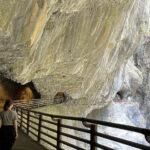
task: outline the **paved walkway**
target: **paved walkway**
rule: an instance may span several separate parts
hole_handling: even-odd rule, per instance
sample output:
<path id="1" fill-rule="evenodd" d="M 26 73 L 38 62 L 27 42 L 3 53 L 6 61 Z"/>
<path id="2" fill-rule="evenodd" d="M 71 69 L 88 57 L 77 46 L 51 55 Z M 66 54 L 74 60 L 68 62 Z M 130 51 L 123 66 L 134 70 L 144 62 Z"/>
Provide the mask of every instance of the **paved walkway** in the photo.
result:
<path id="1" fill-rule="evenodd" d="M 34 141 L 29 137 L 25 135 L 25 134 L 20 131 L 19 134 L 19 136 L 13 148 L 13 150 L 47 150 L 45 149 L 40 145 Z"/>

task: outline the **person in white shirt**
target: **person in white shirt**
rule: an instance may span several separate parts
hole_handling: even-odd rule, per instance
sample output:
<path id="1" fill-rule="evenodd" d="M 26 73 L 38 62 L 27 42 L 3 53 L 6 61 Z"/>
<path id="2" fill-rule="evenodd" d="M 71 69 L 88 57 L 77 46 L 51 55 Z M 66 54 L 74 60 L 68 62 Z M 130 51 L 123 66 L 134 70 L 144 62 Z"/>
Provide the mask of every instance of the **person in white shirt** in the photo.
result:
<path id="1" fill-rule="evenodd" d="M 18 136 L 17 123 L 17 118 L 18 120 L 17 114 L 16 112 L 12 110 L 13 106 L 13 104 L 12 100 L 6 100 L 4 106 L 3 110 L 0 114 L 0 150 L 12 150 L 12 147 L 15 142 L 15 140 L 16 140 Z"/>

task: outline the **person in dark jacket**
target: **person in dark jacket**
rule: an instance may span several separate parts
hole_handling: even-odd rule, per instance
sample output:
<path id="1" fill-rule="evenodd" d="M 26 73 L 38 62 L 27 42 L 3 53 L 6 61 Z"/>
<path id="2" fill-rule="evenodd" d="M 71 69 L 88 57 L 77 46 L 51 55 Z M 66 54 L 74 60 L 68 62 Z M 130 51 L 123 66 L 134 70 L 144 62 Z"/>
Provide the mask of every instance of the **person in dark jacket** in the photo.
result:
<path id="1" fill-rule="evenodd" d="M 13 106 L 13 102 L 10 100 L 6 100 L 6 101 L 3 108 L 4 109 L 0 114 L 0 150 L 12 150 L 12 147 L 15 141 L 18 136 L 17 123 L 17 114 L 16 112 L 12 110 Z"/>

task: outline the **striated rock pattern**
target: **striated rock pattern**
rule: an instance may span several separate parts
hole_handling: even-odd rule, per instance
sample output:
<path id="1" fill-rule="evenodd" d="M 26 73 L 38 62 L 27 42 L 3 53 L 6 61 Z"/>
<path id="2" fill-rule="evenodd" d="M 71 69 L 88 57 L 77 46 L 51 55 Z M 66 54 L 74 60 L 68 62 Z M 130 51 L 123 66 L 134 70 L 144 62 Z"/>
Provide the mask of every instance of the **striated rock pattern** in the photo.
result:
<path id="1" fill-rule="evenodd" d="M 66 92 L 75 99 L 85 98 L 86 102 L 99 103 L 99 106 L 106 104 L 112 99 L 117 91 L 114 87 L 114 80 L 120 68 L 131 56 L 138 46 L 139 48 L 143 42 L 144 38 L 148 33 L 149 17 L 149 0 L 121 0 L 117 1 L 113 0 L 92 0 L 73 0 L 69 1 L 65 0 L 39 0 L 5 1 L 1 0 L 2 5 L 0 5 L 1 9 L 0 21 L 1 25 L 0 40 L 0 52 L 1 56 L 0 60 L 1 66 L 0 70 L 2 74 L 20 83 L 24 84 L 32 80 L 43 97 L 47 98 L 51 98 L 58 92 Z"/>
<path id="2" fill-rule="evenodd" d="M 147 128 L 150 128 L 150 112 L 149 114 L 150 110 L 150 40 L 148 36 L 143 44 L 143 46 L 138 49 L 137 52 L 134 57 L 135 57 L 136 66 L 137 66 L 142 73 L 143 77 L 143 81 L 142 85 L 140 89 L 141 101 L 139 101 L 141 107 L 140 108 L 140 109 L 142 113 L 146 119 L 147 120 L 146 124 Z"/>
<path id="3" fill-rule="evenodd" d="M 34 85 L 43 98 L 53 98 L 59 92 L 65 92 L 71 99 L 59 105 L 49 106 L 40 111 L 58 114 L 79 116 L 89 116 L 90 112 L 95 109 L 100 109 L 115 102 L 120 111 L 122 107 L 122 102 L 131 102 L 135 106 L 140 105 L 140 107 L 132 107 L 133 112 L 138 115 L 140 110 L 146 120 L 149 120 L 148 113 L 150 109 L 149 100 L 150 96 L 148 91 L 150 90 L 149 84 L 150 84 L 149 44 L 150 28 L 150 0 L 0 0 L 0 74 L 21 84 L 25 84 L 32 81 Z M 143 121 L 143 126 L 150 127 L 149 121 Z M 130 115 L 125 119 L 126 123 L 130 120 Z M 124 114 L 128 113 L 124 110 Z M 142 122 L 137 126 L 141 126 Z M 137 125 L 137 123 L 131 125 Z"/>
<path id="4" fill-rule="evenodd" d="M 135 126 L 139 126 L 145 128 L 145 120 L 140 111 L 139 110 L 139 104 L 137 103 L 130 102 L 114 103 L 114 102 L 100 110 L 98 109 L 91 112 L 88 116 L 88 118 L 94 118 L 106 121 L 113 122 L 115 121 L 117 123 L 130 125 Z M 123 139 L 127 139 L 131 141 L 138 142 L 142 144 L 148 145 L 148 144 L 145 139 L 144 135 L 132 132 L 125 131 L 117 129 L 115 129 L 115 133 L 113 128 L 103 126 L 99 126 L 98 129 L 99 132 L 117 137 L 121 137 Z M 137 148 L 135 148 L 122 144 L 115 142 L 107 142 L 109 141 L 99 137 L 98 139 L 99 143 L 103 144 L 118 150 L 137 150 Z M 117 113 L 120 112 L 122 113 Z"/>
<path id="5" fill-rule="evenodd" d="M 69 1 L 65 0 L 51 0 L 53 1 L 39 0 L 5 1 L 1 0 L 0 19 L 0 52 L 1 56 L 0 60 L 1 66 L 0 70 L 3 75 L 23 84 L 24 84 L 32 80 L 43 97 L 47 98 L 51 98 L 59 91 L 66 92 L 76 99 L 84 98 L 86 101 L 85 103 L 93 102 L 98 102 L 100 106 L 108 103 L 114 96 L 117 91 L 114 87 L 114 80 L 120 68 L 131 56 L 137 47 L 140 47 L 143 42 L 144 38 L 148 33 L 149 17 L 149 4 L 148 0 L 140 1 L 142 0 L 121 0 L 117 1 L 111 0 L 102 1 L 94 0 L 73 0 Z"/>

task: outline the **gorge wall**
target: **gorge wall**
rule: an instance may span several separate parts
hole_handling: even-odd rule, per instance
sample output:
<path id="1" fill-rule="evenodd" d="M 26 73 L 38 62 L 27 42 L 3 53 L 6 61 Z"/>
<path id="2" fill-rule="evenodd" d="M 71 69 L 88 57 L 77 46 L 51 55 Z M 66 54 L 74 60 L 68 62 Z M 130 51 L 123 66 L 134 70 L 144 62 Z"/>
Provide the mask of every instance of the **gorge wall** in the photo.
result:
<path id="1" fill-rule="evenodd" d="M 102 108 L 107 108 L 111 114 L 122 113 L 129 119 L 124 119 L 124 124 L 150 128 L 149 116 L 148 113 L 150 109 L 149 99 L 150 81 L 150 52 L 149 48 L 150 38 L 150 0 L 19 0 L 0 0 L 0 71 L 1 75 L 21 84 L 25 84 L 32 81 L 38 92 L 40 92 L 42 98 L 47 98 L 52 99 L 57 92 L 65 92 L 70 98 L 62 104 L 44 107 L 41 111 L 46 111 L 51 113 L 67 115 L 90 117 L 98 118 L 92 112 L 98 110 L 100 115 Z M 122 122 L 113 116 L 109 121 L 116 122 Z M 127 106 L 125 111 L 121 113 L 121 108 L 123 104 Z M 109 119 L 106 117 L 101 117 L 105 120 Z M 115 105 L 118 111 L 115 110 Z"/>

